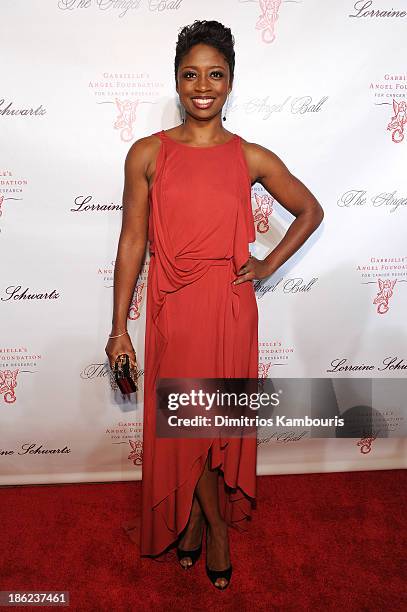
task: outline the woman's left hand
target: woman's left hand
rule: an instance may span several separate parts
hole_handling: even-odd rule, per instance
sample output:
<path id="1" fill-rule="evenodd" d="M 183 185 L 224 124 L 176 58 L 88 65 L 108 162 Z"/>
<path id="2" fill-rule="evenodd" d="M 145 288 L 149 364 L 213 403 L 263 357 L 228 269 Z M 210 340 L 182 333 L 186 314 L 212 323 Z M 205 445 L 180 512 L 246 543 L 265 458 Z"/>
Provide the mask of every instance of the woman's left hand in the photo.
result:
<path id="1" fill-rule="evenodd" d="M 232 282 L 236 285 L 251 280 L 260 280 L 270 275 L 271 273 L 268 268 L 267 263 L 263 260 L 259 260 L 251 255 L 247 261 L 240 269 L 237 273 L 239 278 Z"/>

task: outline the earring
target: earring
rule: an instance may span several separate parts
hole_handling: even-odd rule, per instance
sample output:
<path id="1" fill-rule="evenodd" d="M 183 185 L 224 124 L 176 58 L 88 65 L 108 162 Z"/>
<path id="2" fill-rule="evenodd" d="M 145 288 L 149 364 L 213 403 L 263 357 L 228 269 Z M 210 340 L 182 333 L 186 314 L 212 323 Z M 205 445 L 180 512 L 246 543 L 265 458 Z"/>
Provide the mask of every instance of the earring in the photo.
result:
<path id="1" fill-rule="evenodd" d="M 223 118 L 222 117 L 223 121 L 226 121 L 226 113 L 228 106 L 229 98 L 229 94 L 228 94 L 226 103 L 226 107 Z"/>
<path id="2" fill-rule="evenodd" d="M 185 110 L 183 106 L 181 104 L 181 108 L 180 112 L 182 123 L 185 123 Z"/>

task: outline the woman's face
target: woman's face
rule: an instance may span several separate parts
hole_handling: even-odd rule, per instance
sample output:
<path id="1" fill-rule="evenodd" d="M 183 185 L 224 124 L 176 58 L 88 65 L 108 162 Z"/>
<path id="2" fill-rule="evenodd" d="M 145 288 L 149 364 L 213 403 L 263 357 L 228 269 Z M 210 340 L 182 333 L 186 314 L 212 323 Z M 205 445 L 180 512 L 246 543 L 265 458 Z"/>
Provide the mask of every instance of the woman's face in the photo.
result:
<path id="1" fill-rule="evenodd" d="M 192 47 L 188 54 L 184 56 L 179 65 L 176 91 L 179 95 L 181 103 L 184 107 L 186 112 L 198 120 L 207 121 L 220 113 L 228 95 L 232 88 L 228 63 L 222 54 L 213 47 L 200 43 Z"/>

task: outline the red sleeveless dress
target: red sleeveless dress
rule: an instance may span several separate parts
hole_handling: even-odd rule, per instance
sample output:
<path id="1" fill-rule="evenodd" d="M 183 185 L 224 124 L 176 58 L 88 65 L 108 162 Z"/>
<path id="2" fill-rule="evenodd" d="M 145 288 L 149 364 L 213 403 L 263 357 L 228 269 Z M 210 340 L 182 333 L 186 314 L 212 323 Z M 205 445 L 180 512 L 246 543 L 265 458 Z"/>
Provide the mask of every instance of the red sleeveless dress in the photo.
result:
<path id="1" fill-rule="evenodd" d="M 149 196 L 150 209 L 148 237 L 150 245 L 150 259 L 147 289 L 145 352 L 144 411 L 141 527 L 140 544 L 141 555 L 157 556 L 175 541 L 188 522 L 195 486 L 204 468 L 208 450 L 212 445 L 212 468 L 220 468 L 219 489 L 220 509 L 229 526 L 245 531 L 255 504 L 257 443 L 255 438 L 173 439 L 155 437 L 155 384 L 158 378 L 210 378 L 245 377 L 258 378 L 258 312 L 253 283 L 249 281 L 236 285 L 232 284 L 238 270 L 249 258 L 248 244 L 256 239 L 251 204 L 251 182 L 240 139 L 236 133 L 227 143 L 206 147 L 196 147 L 176 142 L 163 131 L 152 134 L 161 140 L 153 183 Z"/>

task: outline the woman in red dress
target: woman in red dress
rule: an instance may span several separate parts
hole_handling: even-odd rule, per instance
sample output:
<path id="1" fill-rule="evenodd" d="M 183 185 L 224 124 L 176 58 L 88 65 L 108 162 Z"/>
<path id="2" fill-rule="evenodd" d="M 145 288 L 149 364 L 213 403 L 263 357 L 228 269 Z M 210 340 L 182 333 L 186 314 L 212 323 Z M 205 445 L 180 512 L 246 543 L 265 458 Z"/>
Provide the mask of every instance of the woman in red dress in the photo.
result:
<path id="1" fill-rule="evenodd" d="M 176 88 L 183 110 L 183 124 L 169 130 L 156 132 L 135 142 L 129 150 L 125 164 L 125 183 L 123 199 L 123 221 L 115 267 L 113 324 L 106 350 L 111 367 L 119 353 L 128 353 L 135 365 L 136 356 L 126 328 L 128 310 L 148 242 L 150 259 L 148 277 L 145 352 L 143 467 L 140 545 L 142 556 L 158 556 L 176 542 L 179 563 L 186 569 L 193 567 L 201 552 L 203 535 L 206 527 L 206 572 L 216 588 L 226 588 L 230 582 L 232 570 L 227 527 L 242 529 L 250 518 L 256 494 L 256 440 L 254 436 L 199 438 L 164 438 L 156 436 L 155 389 L 158 378 L 258 378 L 258 314 L 253 281 L 269 277 L 305 242 L 322 221 L 323 211 L 318 202 L 302 182 L 292 175 L 278 156 L 262 146 L 248 142 L 223 128 L 222 111 L 232 89 L 235 62 L 233 37 L 230 29 L 215 21 L 197 21 L 182 29 L 178 38 L 175 61 Z M 251 256 L 247 246 L 256 239 L 251 204 L 251 185 L 259 181 L 273 197 L 296 217 L 280 244 L 263 261 Z"/>

